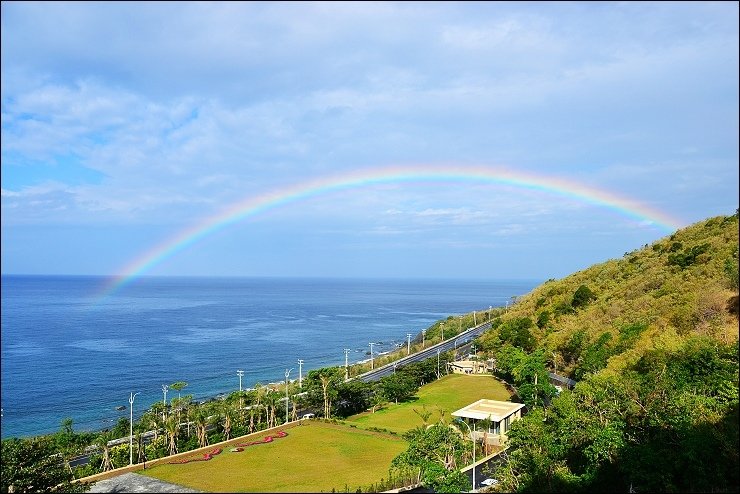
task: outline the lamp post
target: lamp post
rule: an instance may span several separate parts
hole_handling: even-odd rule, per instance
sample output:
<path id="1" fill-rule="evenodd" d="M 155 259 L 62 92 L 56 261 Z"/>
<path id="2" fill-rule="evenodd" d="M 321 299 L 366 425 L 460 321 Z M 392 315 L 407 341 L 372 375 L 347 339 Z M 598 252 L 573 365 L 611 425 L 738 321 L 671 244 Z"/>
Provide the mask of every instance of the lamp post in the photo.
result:
<path id="1" fill-rule="evenodd" d="M 286 400 L 286 424 L 287 424 L 289 417 L 289 403 L 288 392 L 289 382 L 288 378 L 290 373 L 293 369 L 291 368 L 290 370 L 286 369 L 285 374 L 285 378 Z"/>
<path id="2" fill-rule="evenodd" d="M 437 377 L 439 380 L 440 376 L 440 350 L 438 347 L 437 352 Z"/>
<path id="3" fill-rule="evenodd" d="M 133 463 L 133 409 L 133 405 L 135 396 L 140 393 L 130 393 L 129 404 L 130 402 L 130 465 L 134 464 Z"/>
<path id="4" fill-rule="evenodd" d="M 425 337 L 426 329 L 423 329 L 422 332 L 423 339 L 422 343 L 422 347 L 425 348 Z"/>
<path id="5" fill-rule="evenodd" d="M 169 386 L 165 384 L 162 387 L 164 397 L 163 398 L 163 420 L 165 420 L 166 408 L 167 404 L 166 399 L 167 393 Z"/>
<path id="6" fill-rule="evenodd" d="M 242 392 L 242 378 L 244 374 L 244 371 L 242 370 L 237 370 L 237 374 L 239 378 L 239 391 Z"/>
<path id="7" fill-rule="evenodd" d="M 304 361 L 301 359 L 298 360 L 299 366 L 299 388 L 303 389 L 302 388 L 302 366 Z"/>
<path id="8" fill-rule="evenodd" d="M 490 323 L 492 311 L 492 307 L 490 304 L 489 307 L 488 320 Z"/>
<path id="9" fill-rule="evenodd" d="M 476 468 L 475 464 L 476 460 L 475 451 L 475 442 L 476 444 L 474 433 L 475 435 L 475 422 L 472 430 L 472 432 L 469 425 L 463 419 L 458 419 L 457 422 L 465 425 L 468 429 L 470 434 L 471 434 L 471 438 L 473 442 L 473 471 L 472 475 L 473 491 L 475 491 L 476 482 L 475 479 L 475 472 Z"/>
<path id="10" fill-rule="evenodd" d="M 350 350 L 351 349 L 344 349 L 345 357 L 345 380 L 346 382 L 349 378 L 348 361 L 348 354 Z"/>
<path id="11" fill-rule="evenodd" d="M 407 333 L 407 355 L 411 354 L 410 353 L 410 347 L 411 333 Z"/>
<path id="12" fill-rule="evenodd" d="M 371 370 L 375 369 L 374 368 L 373 353 L 373 347 L 374 343 L 370 342 L 372 343 L 369 343 L 370 348 L 371 366 Z"/>

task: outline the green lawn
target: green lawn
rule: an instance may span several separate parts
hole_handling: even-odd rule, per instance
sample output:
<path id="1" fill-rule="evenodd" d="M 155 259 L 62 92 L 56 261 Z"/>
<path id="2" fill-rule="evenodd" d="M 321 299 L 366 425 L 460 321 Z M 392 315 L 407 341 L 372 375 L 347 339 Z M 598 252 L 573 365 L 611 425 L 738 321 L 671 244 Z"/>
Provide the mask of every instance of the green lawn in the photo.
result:
<path id="1" fill-rule="evenodd" d="M 406 441 L 396 436 L 374 433 L 342 425 L 327 424 L 320 421 L 303 421 L 304 425 L 285 429 L 288 435 L 268 443 L 249 446 L 241 452 L 230 452 L 231 447 L 224 448 L 223 452 L 210 460 L 183 464 L 164 464 L 139 472 L 159 479 L 207 492 L 331 492 L 332 488 L 343 491 L 346 483 L 354 491 L 387 477 L 391 460 L 407 448 Z M 269 434 L 261 434 L 249 441 L 256 441 Z"/>
<path id="2" fill-rule="evenodd" d="M 354 423 L 363 428 L 374 427 L 383 428 L 400 433 L 422 425 L 422 419 L 414 412 L 414 408 L 421 412 L 424 406 L 433 413 L 429 419 L 429 423 L 433 423 L 439 420 L 440 416 L 439 408 L 443 409 L 445 422 L 449 422 L 451 413 L 482 398 L 509 402 L 510 396 L 504 385 L 490 375 L 483 375 L 473 376 L 458 374 L 450 374 L 419 389 L 414 401 L 388 405 L 374 413 L 366 412 L 348 418 L 347 422 Z"/>

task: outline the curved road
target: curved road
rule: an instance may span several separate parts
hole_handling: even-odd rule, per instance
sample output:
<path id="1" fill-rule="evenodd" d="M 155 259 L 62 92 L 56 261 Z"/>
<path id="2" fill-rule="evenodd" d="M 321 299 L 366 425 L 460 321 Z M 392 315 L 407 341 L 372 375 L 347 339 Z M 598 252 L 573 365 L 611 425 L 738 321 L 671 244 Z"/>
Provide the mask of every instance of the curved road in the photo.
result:
<path id="1" fill-rule="evenodd" d="M 354 377 L 351 379 L 359 379 L 365 382 L 373 382 L 394 372 L 394 366 L 401 367 L 410 363 L 422 361 L 437 356 L 437 351 L 444 352 L 454 350 L 456 346 L 460 347 L 481 335 L 485 331 L 490 328 L 491 322 L 486 322 L 466 330 L 452 338 L 428 347 L 421 351 L 407 356 L 360 375 Z"/>

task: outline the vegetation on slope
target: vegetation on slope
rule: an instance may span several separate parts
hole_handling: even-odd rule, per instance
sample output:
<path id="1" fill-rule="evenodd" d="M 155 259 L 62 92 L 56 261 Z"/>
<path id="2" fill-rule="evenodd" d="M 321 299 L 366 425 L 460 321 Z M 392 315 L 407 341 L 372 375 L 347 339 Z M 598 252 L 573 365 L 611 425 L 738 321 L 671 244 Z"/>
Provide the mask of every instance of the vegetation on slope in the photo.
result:
<path id="1" fill-rule="evenodd" d="M 599 264 L 560 280 L 550 280 L 534 290 L 494 321 L 494 329 L 483 336 L 484 348 L 497 357 L 499 372 L 513 378 L 531 412 L 511 429 L 507 465 L 498 472 L 500 491 L 591 491 L 595 490 L 678 491 L 735 491 L 738 484 L 738 215 L 705 220 L 616 260 Z M 555 390 L 541 383 L 545 365 L 579 381 L 574 390 L 553 398 Z M 527 393 L 522 393 L 522 386 L 531 386 Z M 549 408 L 542 406 L 552 398 Z"/>

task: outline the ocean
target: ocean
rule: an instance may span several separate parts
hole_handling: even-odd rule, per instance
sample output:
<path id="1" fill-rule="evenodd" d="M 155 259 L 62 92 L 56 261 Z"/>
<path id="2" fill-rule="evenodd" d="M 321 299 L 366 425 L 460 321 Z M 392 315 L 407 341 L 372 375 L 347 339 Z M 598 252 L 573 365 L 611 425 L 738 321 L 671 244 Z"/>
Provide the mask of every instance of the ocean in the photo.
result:
<path id="1" fill-rule="evenodd" d="M 374 353 L 389 351 L 406 341 L 406 333 L 414 334 L 448 316 L 505 305 L 514 296 L 526 294 L 540 281 L 509 281 L 244 278 L 142 277 L 104 297 L 98 296 L 109 278 L 85 276 L 12 276 L 2 276 L 1 365 L 2 437 L 27 436 L 56 432 L 64 418 L 72 417 L 74 430 L 99 430 L 114 425 L 120 417 L 128 417 L 129 393 L 135 393 L 134 414 L 138 415 L 163 397 L 162 385 L 184 380 L 188 385 L 182 392 L 199 400 L 240 389 L 237 370 L 243 369 L 242 388 L 284 380 L 286 369 L 292 369 L 290 379 L 298 378 L 298 359 L 303 359 L 303 376 L 313 369 L 344 364 L 344 348 L 350 349 L 350 363 L 368 359 L 369 343 L 374 342 Z M 167 400 L 176 396 L 176 391 L 169 389 Z"/>

